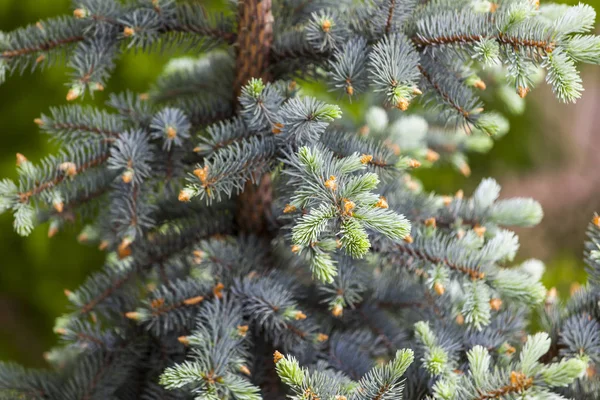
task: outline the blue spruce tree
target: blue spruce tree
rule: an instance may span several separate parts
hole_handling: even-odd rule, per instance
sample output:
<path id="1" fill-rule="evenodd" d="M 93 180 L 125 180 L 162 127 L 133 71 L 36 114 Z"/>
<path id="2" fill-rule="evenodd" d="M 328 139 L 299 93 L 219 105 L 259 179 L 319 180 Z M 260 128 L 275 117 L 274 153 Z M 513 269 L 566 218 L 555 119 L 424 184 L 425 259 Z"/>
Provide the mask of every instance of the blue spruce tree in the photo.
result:
<path id="1" fill-rule="evenodd" d="M 539 282 L 545 266 L 535 259 L 513 266 L 519 238 L 506 228 L 534 226 L 543 217 L 540 205 L 530 198 L 499 199 L 500 187 L 493 179 L 484 179 L 469 198 L 462 191 L 450 196 L 426 192 L 410 172 L 446 161 L 464 174 L 469 174 L 468 153 L 487 151 L 509 128 L 502 114 L 485 110 L 479 96 L 486 86 L 514 112 L 521 111 L 525 95 L 544 78 L 561 102 L 574 102 L 584 91 L 576 63 L 600 63 L 600 37 L 590 34 L 596 15 L 590 6 L 541 5 L 536 0 L 237 0 L 222 14 L 211 13 L 198 3 L 169 0 L 75 0 L 73 15 L 47 20 L 0 36 L 0 78 L 66 60 L 72 72 L 66 101 L 73 102 L 105 89 L 118 57 L 124 52 L 185 48 L 193 58 L 174 59 L 148 93 L 113 92 L 105 110 L 76 105 L 54 108 L 34 121 L 62 150 L 36 164 L 17 154 L 18 181 L 0 180 L 0 211 L 13 213 L 16 233 L 27 236 L 37 225 L 48 223 L 50 237 L 75 220 L 86 224 L 80 239 L 106 250 L 106 265 L 73 291 L 64 291 L 72 306 L 55 324 L 65 345 L 48 353 L 52 370 L 29 371 L 11 364 L 0 364 L 0 397 L 4 399 L 90 400 L 95 399 L 283 399 L 326 400 L 443 399 L 447 400 L 600 398 L 600 380 L 595 372 L 600 359 L 600 217 L 593 217 L 586 254 L 591 281 L 563 305 Z M 320 83 L 339 96 L 336 104 L 303 94 L 298 81 Z M 350 100 L 371 104 L 360 123 L 342 115 Z M 527 333 L 528 323 L 538 314 L 547 333 Z"/>

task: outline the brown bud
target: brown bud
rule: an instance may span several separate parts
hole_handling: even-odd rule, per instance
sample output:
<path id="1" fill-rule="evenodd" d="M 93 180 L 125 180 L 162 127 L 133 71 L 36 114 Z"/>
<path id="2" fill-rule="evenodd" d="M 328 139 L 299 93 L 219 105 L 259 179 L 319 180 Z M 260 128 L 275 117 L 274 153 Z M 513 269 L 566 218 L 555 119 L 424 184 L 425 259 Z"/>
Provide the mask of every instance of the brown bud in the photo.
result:
<path id="1" fill-rule="evenodd" d="M 20 153 L 17 153 L 16 156 L 16 163 L 17 167 L 21 166 L 24 163 L 28 161 L 26 157 Z"/>
<path id="2" fill-rule="evenodd" d="M 198 168 L 193 171 L 193 173 L 202 183 L 206 183 L 206 182 L 208 178 L 208 171 L 209 173 L 208 165 L 206 165 L 202 168 Z"/>
<path id="3" fill-rule="evenodd" d="M 46 58 L 47 57 L 43 54 L 41 54 L 41 55 L 37 57 L 35 61 L 36 63 L 40 63 L 44 61 Z"/>
<path id="4" fill-rule="evenodd" d="M 342 202 L 344 211 L 344 215 L 352 215 L 352 210 L 354 210 L 356 206 L 356 204 L 352 201 L 347 199 L 343 199 Z"/>
<path id="5" fill-rule="evenodd" d="M 80 91 L 75 89 L 70 89 L 67 94 L 66 99 L 68 101 L 73 101 L 77 99 L 80 95 Z"/>
<path id="6" fill-rule="evenodd" d="M 433 217 L 429 218 L 424 221 L 425 226 L 430 227 L 436 228 L 437 224 L 436 223 L 436 219 Z"/>
<path id="7" fill-rule="evenodd" d="M 180 191 L 178 198 L 179 201 L 184 202 L 188 202 L 191 200 L 191 196 L 189 192 L 184 189 Z"/>
<path id="8" fill-rule="evenodd" d="M 418 87 L 414 87 L 413 90 L 413 95 L 422 95 L 423 93 Z"/>
<path id="9" fill-rule="evenodd" d="M 247 325 L 238 325 L 237 327 L 237 331 L 239 336 L 244 337 L 246 336 L 249 329 L 249 326 Z"/>
<path id="10" fill-rule="evenodd" d="M 213 289 L 213 293 L 215 297 L 220 299 L 223 297 L 223 293 L 222 293 L 224 288 L 224 284 L 219 282 Z"/>
<path id="11" fill-rule="evenodd" d="M 101 251 L 103 251 L 107 249 L 109 245 L 109 242 L 105 240 L 104 240 L 100 242 L 98 248 Z"/>
<path id="12" fill-rule="evenodd" d="M 438 161 L 440 157 L 439 153 L 436 152 L 430 149 L 428 149 L 425 157 L 427 161 L 432 162 L 432 163 Z"/>
<path id="13" fill-rule="evenodd" d="M 411 244 L 414 242 L 414 239 L 410 234 L 408 235 L 403 239 L 406 243 Z"/>
<path id="14" fill-rule="evenodd" d="M 319 342 L 323 342 L 328 340 L 329 338 L 329 336 L 323 333 L 318 333 L 316 337 L 316 340 Z"/>
<path id="15" fill-rule="evenodd" d="M 404 98 L 400 98 L 397 102 L 396 104 L 396 108 L 400 109 L 402 111 L 406 111 L 408 108 L 410 104 L 408 100 Z"/>
<path id="16" fill-rule="evenodd" d="M 163 298 L 156 298 L 151 301 L 151 307 L 154 309 L 159 309 L 163 307 L 165 302 L 165 299 Z"/>
<path id="17" fill-rule="evenodd" d="M 204 251 L 200 250 L 195 250 L 193 251 L 194 263 L 196 264 L 200 264 L 203 260 L 205 255 Z"/>
<path id="18" fill-rule="evenodd" d="M 595 214 L 592 220 L 592 222 L 595 226 L 600 227 L 600 217 L 597 213 L 596 216 Z"/>
<path id="19" fill-rule="evenodd" d="M 459 313 L 456 317 L 455 320 L 458 325 L 462 326 L 464 323 L 465 322 L 464 317 L 463 315 Z"/>
<path id="20" fill-rule="evenodd" d="M 324 32 L 329 32 L 332 26 L 332 24 L 330 20 L 326 19 L 322 21 L 321 27 Z"/>
<path id="21" fill-rule="evenodd" d="M 471 170 L 468 164 L 466 163 L 462 163 L 459 168 L 459 170 L 463 176 L 468 177 L 471 175 Z"/>
<path id="22" fill-rule="evenodd" d="M 251 376 L 251 372 L 248 367 L 244 366 L 246 365 L 241 365 L 240 368 L 240 372 L 248 376 Z"/>
<path id="23" fill-rule="evenodd" d="M 290 204 L 286 204 L 283 211 L 285 213 L 291 213 L 296 211 L 297 209 L 296 207 Z"/>
<path id="24" fill-rule="evenodd" d="M 360 162 L 365 165 L 369 163 L 373 160 L 373 156 L 368 154 L 362 154 L 360 158 Z"/>
<path id="25" fill-rule="evenodd" d="M 519 86 L 517 89 L 517 91 L 518 95 L 522 98 L 525 98 L 529 92 L 530 90 L 530 88 L 527 88 Z"/>
<path id="26" fill-rule="evenodd" d="M 125 27 L 123 31 L 124 36 L 126 37 L 130 37 L 134 35 L 136 30 L 130 27 Z"/>
<path id="27" fill-rule="evenodd" d="M 88 234 L 85 232 L 83 232 L 79 234 L 77 238 L 78 242 L 83 243 L 87 242 L 87 241 L 89 238 Z"/>
<path id="28" fill-rule="evenodd" d="M 273 134 L 277 135 L 278 134 L 282 132 L 282 128 L 285 126 L 281 123 L 274 123 L 272 130 L 271 130 Z"/>
<path id="29" fill-rule="evenodd" d="M 325 181 L 325 187 L 326 187 L 333 191 L 337 190 L 337 186 L 336 177 L 332 175 L 331 175 L 328 180 Z"/>
<path id="30" fill-rule="evenodd" d="M 448 196 L 442 196 L 442 202 L 446 207 L 450 206 L 453 200 L 452 197 Z"/>
<path id="31" fill-rule="evenodd" d="M 48 238 L 52 238 L 53 237 L 59 232 L 59 229 L 57 225 L 51 224 L 48 231 Z"/>
<path id="32" fill-rule="evenodd" d="M 352 85 L 349 84 L 347 85 L 345 90 L 348 95 L 351 96 L 354 94 L 354 89 Z"/>
<path id="33" fill-rule="evenodd" d="M 381 196 L 375 206 L 379 208 L 385 209 L 389 208 L 389 205 L 386 198 L 383 196 Z"/>
<path id="34" fill-rule="evenodd" d="M 53 205 L 54 209 L 59 213 L 62 213 L 64 209 L 64 202 L 60 201 L 56 202 L 54 202 Z"/>
<path id="35" fill-rule="evenodd" d="M 188 338 L 189 337 L 184 336 L 180 336 L 179 338 L 178 336 L 178 341 L 185 346 L 189 346 L 190 342 Z"/>
<path id="36" fill-rule="evenodd" d="M 138 312 L 133 311 L 131 312 L 126 312 L 125 315 L 126 318 L 134 320 L 139 320 L 141 316 Z"/>
<path id="37" fill-rule="evenodd" d="M 486 89 L 486 85 L 484 81 L 480 79 L 477 79 L 473 84 L 474 87 L 481 90 L 485 90 Z"/>
<path id="38" fill-rule="evenodd" d="M 143 93 L 139 95 L 139 99 L 142 101 L 146 101 L 149 100 L 150 96 L 149 93 Z"/>
<path id="39" fill-rule="evenodd" d="M 445 293 L 445 289 L 444 285 L 439 282 L 436 282 L 434 285 L 434 290 L 436 293 L 436 294 L 440 296 L 444 294 Z"/>
<path id="40" fill-rule="evenodd" d="M 134 175 L 134 171 L 130 169 L 127 169 L 121 176 L 121 178 L 124 183 L 128 184 L 132 182 Z"/>
<path id="41" fill-rule="evenodd" d="M 466 231 L 463 229 L 458 229 L 457 233 L 456 231 L 456 236 L 459 240 L 461 239 L 466 235 Z"/>
<path id="42" fill-rule="evenodd" d="M 104 85 L 100 84 L 102 83 L 97 82 L 96 84 L 95 82 L 94 89 L 96 91 L 104 91 L 105 89 Z"/>
<path id="43" fill-rule="evenodd" d="M 490 3 L 490 7 L 489 12 L 491 13 L 495 13 L 497 10 L 499 6 L 497 3 Z"/>
<path id="44" fill-rule="evenodd" d="M 303 320 L 307 318 L 306 314 L 305 314 L 301 311 L 297 311 L 294 315 L 294 319 L 297 320 Z"/>
<path id="45" fill-rule="evenodd" d="M 277 364 L 280 360 L 284 358 L 283 354 L 276 350 L 274 353 L 273 358 L 274 363 Z"/>
<path id="46" fill-rule="evenodd" d="M 190 306 L 195 305 L 201 303 L 204 299 L 204 297 L 202 296 L 198 296 L 187 299 L 186 298 L 183 302 L 185 305 Z"/>
<path id="47" fill-rule="evenodd" d="M 34 123 L 41 127 L 42 126 L 44 125 L 44 121 L 40 118 L 36 118 L 35 120 L 34 118 Z"/>
<path id="48" fill-rule="evenodd" d="M 338 317 L 342 316 L 343 312 L 343 307 L 339 304 L 335 304 L 332 310 L 332 314 L 334 317 Z"/>
<path id="49" fill-rule="evenodd" d="M 368 136 L 370 131 L 368 125 L 364 125 L 360 127 L 359 132 L 358 132 L 360 136 Z"/>
<path id="50" fill-rule="evenodd" d="M 505 354 L 510 355 L 514 354 L 516 351 L 515 347 L 514 347 L 508 343 L 506 343 L 504 344 Z"/>
<path id="51" fill-rule="evenodd" d="M 170 126 L 168 128 L 167 126 L 166 132 L 167 138 L 173 140 L 171 139 L 175 139 L 177 135 L 177 132 L 175 128 Z"/>
<path id="52" fill-rule="evenodd" d="M 477 225 L 473 227 L 473 230 L 479 238 L 483 237 L 486 231 L 486 227 L 478 225 Z"/>
<path id="53" fill-rule="evenodd" d="M 408 162 L 408 166 L 412 168 L 417 168 L 421 166 L 421 164 L 418 160 L 412 159 L 411 158 Z"/>
<path id="54" fill-rule="evenodd" d="M 59 165 L 59 169 L 64 172 L 67 176 L 72 177 L 74 177 L 77 173 L 77 167 L 75 163 L 71 162 L 64 162 Z"/>
<path id="55" fill-rule="evenodd" d="M 461 189 L 456 192 L 455 197 L 457 199 L 463 199 L 464 197 L 464 193 L 462 189 Z"/>
<path id="56" fill-rule="evenodd" d="M 581 284 L 577 282 L 573 282 L 570 286 L 570 295 L 572 296 L 578 291 L 581 289 Z"/>
<path id="57" fill-rule="evenodd" d="M 81 19 L 86 17 L 87 15 L 86 11 L 85 10 L 81 8 L 78 8 L 74 10 L 73 14 L 75 18 Z"/>
<path id="58" fill-rule="evenodd" d="M 499 311 L 501 308 L 503 303 L 501 299 L 499 298 L 492 298 L 489 303 L 492 310 L 497 311 Z"/>
<path id="59" fill-rule="evenodd" d="M 301 249 L 301 247 L 297 245 L 292 245 L 291 247 L 291 251 L 294 253 L 299 253 Z"/>
<path id="60" fill-rule="evenodd" d="M 67 334 L 67 330 L 64 328 L 58 328 L 54 329 L 54 332 L 60 335 L 65 335 Z"/>

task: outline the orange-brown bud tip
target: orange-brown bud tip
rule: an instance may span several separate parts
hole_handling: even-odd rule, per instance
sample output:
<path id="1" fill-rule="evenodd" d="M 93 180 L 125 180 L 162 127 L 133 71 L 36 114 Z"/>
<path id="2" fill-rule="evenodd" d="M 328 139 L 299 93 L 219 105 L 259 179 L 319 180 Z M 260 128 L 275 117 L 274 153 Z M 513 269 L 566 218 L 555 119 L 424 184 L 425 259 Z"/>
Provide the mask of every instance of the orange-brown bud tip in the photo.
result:
<path id="1" fill-rule="evenodd" d="M 519 86 L 517 89 L 517 91 L 518 95 L 522 98 L 525 98 L 529 92 L 530 90 L 530 88 L 527 88 Z"/>
<path id="2" fill-rule="evenodd" d="M 418 160 L 412 159 L 408 162 L 409 167 L 413 168 L 417 168 L 421 166 L 421 164 Z"/>
<path id="3" fill-rule="evenodd" d="M 79 97 L 80 93 L 79 91 L 74 89 L 70 89 L 67 94 L 66 99 L 68 101 L 73 101 L 75 100 Z"/>
<path id="4" fill-rule="evenodd" d="M 480 79 L 479 79 L 475 81 L 473 85 L 474 87 L 481 90 L 485 90 L 486 89 L 486 85 L 484 81 Z"/>
<path id="5" fill-rule="evenodd" d="M 183 302 L 185 305 L 190 306 L 195 305 L 201 303 L 204 299 L 204 297 L 202 296 L 198 296 L 187 299 L 186 298 Z"/>
<path id="6" fill-rule="evenodd" d="M 410 235 L 408 235 L 403 239 L 406 243 L 411 244 L 414 242 L 414 238 Z"/>
<path id="7" fill-rule="evenodd" d="M 499 298 L 494 298 L 490 300 L 490 306 L 492 310 L 497 311 L 501 309 L 503 301 Z"/>
<path id="8" fill-rule="evenodd" d="M 477 224 L 474 228 L 473 226 L 473 230 L 479 238 L 483 237 L 486 232 L 486 227 L 478 225 Z"/>
<path id="9" fill-rule="evenodd" d="M 326 187 L 331 190 L 334 191 L 337 189 L 337 185 L 336 178 L 335 176 L 331 175 L 328 180 L 325 181 L 325 187 Z"/>
<path id="10" fill-rule="evenodd" d="M 592 220 L 592 222 L 596 227 L 600 227 L 600 217 L 597 213 L 596 216 L 595 214 Z"/>
<path id="11" fill-rule="evenodd" d="M 436 220 L 434 217 L 433 217 L 426 219 L 424 222 L 425 226 L 429 227 L 433 227 L 434 229 L 437 225 Z"/>
<path id="12" fill-rule="evenodd" d="M 294 315 L 294 319 L 297 320 L 303 320 L 307 318 L 306 314 L 305 314 L 301 311 L 297 311 Z"/>
<path id="13" fill-rule="evenodd" d="M 386 198 L 383 196 L 381 196 L 375 205 L 376 207 L 384 209 L 390 208 Z"/>
<path id="14" fill-rule="evenodd" d="M 223 292 L 222 294 L 224 287 L 225 287 L 223 283 L 219 282 L 213 289 L 213 293 L 215 297 L 221 299 L 223 296 Z"/>
<path id="15" fill-rule="evenodd" d="M 283 354 L 276 350 L 274 353 L 273 358 L 274 363 L 277 364 L 280 360 L 284 358 Z"/>
<path id="16" fill-rule="evenodd" d="M 425 158 L 426 156 L 427 161 L 432 162 L 432 163 L 438 161 L 440 157 L 439 153 L 436 152 L 430 149 L 428 149 Z"/>
<path id="17" fill-rule="evenodd" d="M 190 342 L 188 338 L 189 337 L 183 336 L 179 336 L 178 339 L 179 342 L 185 346 L 187 346 L 191 343 Z"/>
<path id="18" fill-rule="evenodd" d="M 462 314 L 458 314 L 455 319 L 455 320 L 457 324 L 462 326 L 464 323 L 465 322 L 464 317 Z"/>
<path id="19" fill-rule="evenodd" d="M 16 165 L 19 166 L 28 161 L 26 157 L 22 154 L 21 153 L 17 153 L 16 156 Z"/>
<path id="20" fill-rule="evenodd" d="M 294 253 L 298 253 L 301 249 L 301 247 L 297 245 L 292 245 L 291 247 L 291 251 Z"/>
<path id="21" fill-rule="evenodd" d="M 85 18 L 87 14 L 85 10 L 80 8 L 76 8 L 73 13 L 74 17 L 79 19 L 84 18 Z"/>
<path id="22" fill-rule="evenodd" d="M 55 236 L 59 231 L 58 227 L 53 225 L 52 224 L 49 228 L 48 233 L 48 238 L 51 238 Z"/>
<path id="23" fill-rule="evenodd" d="M 42 126 L 44 125 L 44 121 L 40 118 L 36 118 L 35 120 L 34 118 L 34 123 L 38 125 L 38 126 Z"/>
<path id="24" fill-rule="evenodd" d="M 397 102 L 396 104 L 396 108 L 400 109 L 402 111 L 406 111 L 408 108 L 410 104 L 408 100 L 404 98 L 400 98 Z"/>
<path id="25" fill-rule="evenodd" d="M 373 156 L 369 154 L 362 154 L 360 157 L 360 162 L 365 165 L 369 163 L 373 160 Z"/>
<path id="26" fill-rule="evenodd" d="M 323 333 L 318 333 L 316 339 L 319 342 L 323 342 L 328 340 L 329 338 L 329 336 Z"/>
<path id="27" fill-rule="evenodd" d="M 136 30 L 130 27 L 125 27 L 123 31 L 124 36 L 126 37 L 130 37 L 134 35 Z"/>
<path id="28" fill-rule="evenodd" d="M 238 326 L 237 327 L 237 331 L 239 336 L 245 337 L 246 336 L 249 329 L 249 326 L 247 325 L 240 325 Z"/>
<path id="29" fill-rule="evenodd" d="M 137 312 L 133 311 L 131 312 L 126 312 L 125 315 L 126 318 L 134 320 L 138 320 L 140 318 L 140 314 Z"/>
<path id="30" fill-rule="evenodd" d="M 244 366 L 246 365 L 241 365 L 240 368 L 240 372 L 244 374 L 244 375 L 251 376 L 251 372 L 248 367 Z"/>
<path id="31" fill-rule="evenodd" d="M 283 211 L 285 213 L 291 213 L 296 211 L 297 209 L 296 207 L 290 204 L 286 204 Z"/>
<path id="32" fill-rule="evenodd" d="M 335 317 L 339 317 L 342 316 L 343 312 L 343 308 L 341 305 L 337 304 L 333 307 L 332 311 L 332 315 Z"/>
<path id="33" fill-rule="evenodd" d="M 434 285 L 434 291 L 435 291 L 437 295 L 441 296 L 442 295 L 445 293 L 445 289 L 444 285 L 438 282 L 437 281 Z"/>
<path id="34" fill-rule="evenodd" d="M 177 133 L 176 129 L 170 126 L 166 129 L 166 134 L 168 139 L 175 139 L 177 135 Z"/>
<path id="35" fill-rule="evenodd" d="M 322 22 L 321 27 L 324 32 L 328 32 L 330 31 L 332 26 L 332 22 L 328 19 L 326 19 Z"/>

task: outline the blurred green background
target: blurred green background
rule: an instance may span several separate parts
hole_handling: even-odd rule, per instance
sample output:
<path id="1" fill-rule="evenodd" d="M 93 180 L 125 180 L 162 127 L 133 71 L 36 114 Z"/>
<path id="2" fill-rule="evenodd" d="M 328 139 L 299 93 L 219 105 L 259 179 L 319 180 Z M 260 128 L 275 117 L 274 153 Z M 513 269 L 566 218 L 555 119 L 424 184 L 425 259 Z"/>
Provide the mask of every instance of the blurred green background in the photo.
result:
<path id="1" fill-rule="evenodd" d="M 585 281 L 581 259 L 585 228 L 594 210 L 600 209 L 600 133 L 596 127 L 600 125 L 600 68 L 586 67 L 583 74 L 586 91 L 577 105 L 561 106 L 544 84 L 529 97 L 527 111 L 523 116 L 511 117 L 511 132 L 499 141 L 489 154 L 471 157 L 472 174 L 468 179 L 449 169 L 436 169 L 420 175 L 428 189 L 441 193 L 452 193 L 463 187 L 468 194 L 483 177 L 492 176 L 499 180 L 505 189 L 501 195 L 535 197 L 544 205 L 546 216 L 542 225 L 533 229 L 519 231 L 522 244 L 520 259 L 535 257 L 545 261 L 549 268 L 545 281 L 547 287 L 554 286 L 567 295 L 572 281 Z M 13 360 L 28 366 L 44 366 L 42 353 L 56 344 L 57 339 L 52 330 L 55 318 L 66 311 L 67 302 L 62 290 L 76 288 L 91 271 L 102 266 L 103 254 L 94 248 L 77 244 L 77 230 L 63 232 L 49 240 L 44 226 L 40 227 L 28 238 L 20 238 L 12 231 L 12 215 L 0 215 L 0 360 Z M 0 90 L 0 178 L 15 178 L 15 153 L 19 152 L 35 162 L 54 149 L 32 121 L 43 113 L 47 113 L 50 107 L 64 104 L 66 92 L 66 68 L 55 66 L 43 72 L 10 77 Z M 133 54 L 122 58 L 105 92 L 97 95 L 90 103 L 103 104 L 111 90 L 118 91 L 128 88 L 140 92 L 146 91 L 164 66 L 168 56 Z M 0 31 L 11 31 L 17 27 L 49 17 L 69 12 L 71 0 L 0 0 Z M 586 1 L 598 9 L 600 0 Z M 561 1 L 574 4 L 578 1 Z"/>

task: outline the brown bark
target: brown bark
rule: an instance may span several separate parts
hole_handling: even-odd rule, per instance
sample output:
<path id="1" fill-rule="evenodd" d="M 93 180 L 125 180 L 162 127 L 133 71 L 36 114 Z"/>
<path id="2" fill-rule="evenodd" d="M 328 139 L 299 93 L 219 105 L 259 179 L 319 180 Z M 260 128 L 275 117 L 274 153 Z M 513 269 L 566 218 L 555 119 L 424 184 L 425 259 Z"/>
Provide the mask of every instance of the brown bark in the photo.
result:
<path id="1" fill-rule="evenodd" d="M 265 82 L 269 81 L 271 77 L 268 70 L 269 66 L 269 54 L 273 39 L 273 18 L 271 10 L 271 0 L 244 0 L 239 2 L 238 21 L 238 32 L 236 44 L 236 77 L 234 86 L 236 103 L 242 87 L 252 78 L 261 78 Z M 244 192 L 239 196 L 236 214 L 236 221 L 241 232 L 264 235 L 267 231 L 272 201 L 272 192 L 270 175 L 268 173 L 257 179 L 258 184 L 256 185 L 249 181 L 245 185 Z"/>

